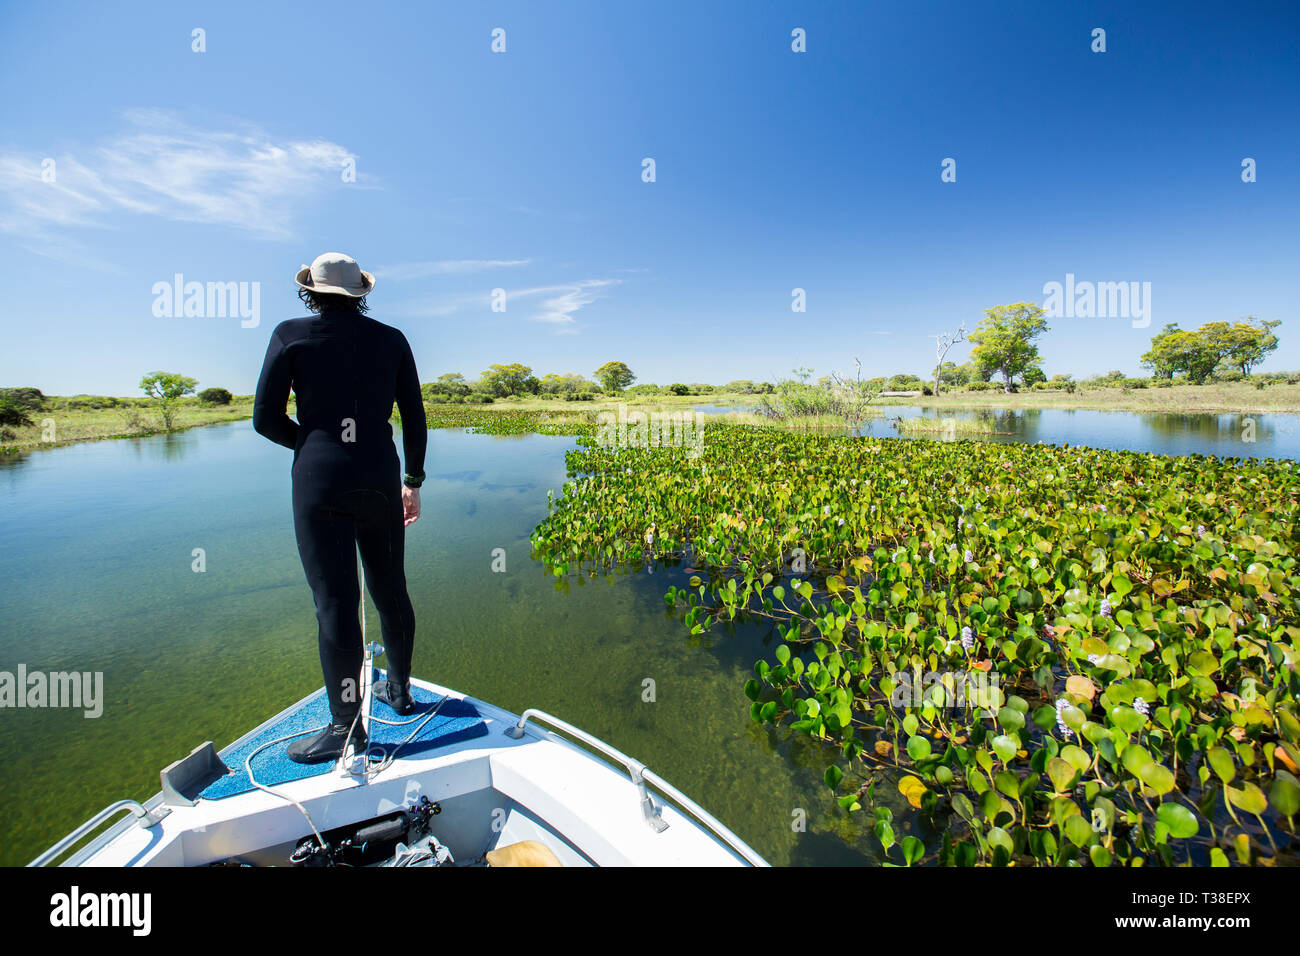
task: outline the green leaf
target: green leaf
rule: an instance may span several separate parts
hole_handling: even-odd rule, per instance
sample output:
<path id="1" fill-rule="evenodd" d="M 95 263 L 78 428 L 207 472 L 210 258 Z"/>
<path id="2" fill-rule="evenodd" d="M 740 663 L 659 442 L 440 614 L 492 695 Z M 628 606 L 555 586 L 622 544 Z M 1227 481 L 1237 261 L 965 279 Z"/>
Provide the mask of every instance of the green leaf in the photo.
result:
<path id="1" fill-rule="evenodd" d="M 1074 766 L 1062 758 L 1054 757 L 1047 761 L 1047 773 L 1057 793 L 1064 793 L 1069 789 L 1077 772 Z"/>
<path id="2" fill-rule="evenodd" d="M 826 768 L 824 775 L 824 780 L 826 784 L 832 791 L 836 789 L 843 778 L 843 772 L 838 765 L 833 764 Z"/>
<path id="3" fill-rule="evenodd" d="M 906 748 L 909 755 L 914 761 L 919 761 L 931 755 L 931 745 L 929 740 L 924 737 L 918 736 L 913 736 L 907 741 Z"/>
<path id="4" fill-rule="evenodd" d="M 1289 817 L 1300 811 L 1300 781 L 1288 771 L 1278 768 L 1270 792 L 1270 800 L 1275 809 L 1280 813 Z"/>
<path id="5" fill-rule="evenodd" d="M 1235 763 L 1232 754 L 1224 748 L 1219 746 L 1214 746 L 1207 751 L 1207 758 L 1216 775 L 1226 784 L 1231 783 L 1236 776 Z"/>
<path id="6" fill-rule="evenodd" d="M 1138 775 L 1146 785 L 1160 795 L 1170 792 L 1174 787 L 1175 781 L 1174 774 L 1169 769 L 1158 763 L 1152 762 L 1144 765 L 1140 770 Z"/>
<path id="7" fill-rule="evenodd" d="M 1175 803 L 1166 802 L 1159 805 L 1157 809 L 1157 819 L 1168 827 L 1171 835 L 1181 840 L 1195 836 L 1199 830 L 1199 825 L 1195 815 L 1183 805 Z"/>
<path id="8" fill-rule="evenodd" d="M 1263 793 L 1253 782 L 1243 781 L 1239 788 L 1232 786 L 1225 787 L 1225 795 L 1232 804 L 1252 814 L 1261 815 L 1267 810 L 1267 801 Z"/>
<path id="9" fill-rule="evenodd" d="M 920 860 L 924 855 L 925 847 L 921 840 L 913 836 L 905 836 L 901 842 L 901 847 L 906 865 L 910 866 Z"/>
<path id="10" fill-rule="evenodd" d="M 1089 823 L 1080 815 L 1072 815 L 1066 819 L 1062 829 L 1066 838 L 1076 846 L 1082 847 L 1090 843 L 1093 837 L 1093 832 Z"/>
<path id="11" fill-rule="evenodd" d="M 1111 708 L 1109 715 L 1113 724 L 1128 734 L 1137 733 L 1145 723 L 1146 719 L 1137 711 L 1130 707 L 1121 705 Z"/>
<path id="12" fill-rule="evenodd" d="M 1005 735 L 998 735 L 992 739 L 991 744 L 994 751 L 1004 763 L 1010 762 L 1015 756 L 1019 748 L 1018 742 L 1015 738 Z"/>
<path id="13" fill-rule="evenodd" d="M 999 723 L 1005 730 L 1012 731 L 1018 731 L 1024 726 L 1025 722 L 1023 714 L 1019 711 L 1009 706 L 1005 706 L 998 711 L 998 719 Z"/>

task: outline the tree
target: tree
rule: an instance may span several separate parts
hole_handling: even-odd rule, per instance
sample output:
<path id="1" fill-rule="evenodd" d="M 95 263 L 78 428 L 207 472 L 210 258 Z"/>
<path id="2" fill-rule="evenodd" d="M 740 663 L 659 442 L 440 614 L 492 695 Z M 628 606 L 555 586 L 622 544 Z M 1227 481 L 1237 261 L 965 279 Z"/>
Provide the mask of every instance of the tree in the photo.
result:
<path id="1" fill-rule="evenodd" d="M 461 373 L 443 373 L 431 385 L 431 391 L 451 395 L 466 395 L 470 393 L 471 389 Z"/>
<path id="2" fill-rule="evenodd" d="M 1211 334 L 1207 334 L 1204 327 L 1196 332 L 1180 331 L 1171 334 L 1163 344 L 1167 359 L 1175 369 L 1186 374 L 1191 381 L 1197 384 L 1202 384 L 1218 366 L 1223 356 L 1223 345 Z"/>
<path id="3" fill-rule="evenodd" d="M 180 398 L 188 394 L 193 394 L 198 385 L 197 380 L 174 373 L 155 371 L 142 378 L 140 386 L 146 395 L 156 400 L 163 419 L 164 426 L 168 432 L 173 431 L 176 412 Z"/>
<path id="4" fill-rule="evenodd" d="M 951 361 L 945 361 L 939 365 L 937 379 L 942 385 L 953 386 L 961 383 L 961 371 L 957 365 Z"/>
<path id="5" fill-rule="evenodd" d="M 1174 336 L 1184 334 L 1174 322 L 1166 326 L 1152 338 L 1151 349 L 1141 356 L 1141 364 L 1145 367 L 1151 369 L 1155 378 L 1172 379 L 1175 373 L 1180 370 L 1177 365 Z"/>
<path id="6" fill-rule="evenodd" d="M 593 373 L 607 393 L 614 394 L 631 385 L 635 380 L 635 376 L 625 363 L 618 361 L 608 361 Z"/>
<path id="7" fill-rule="evenodd" d="M 690 395 L 690 389 L 687 385 L 680 383 L 675 383 L 669 386 L 669 393 L 679 396 Z"/>
<path id="8" fill-rule="evenodd" d="M 936 360 L 934 394 L 939 394 L 946 355 L 954 345 L 965 340 L 967 332 L 965 324 L 963 322 L 956 332 L 945 332 L 935 335 L 936 341 Z"/>
<path id="9" fill-rule="evenodd" d="M 1252 368 L 1260 363 L 1278 347 L 1278 338 L 1271 330 L 1281 324 L 1280 320 L 1262 321 L 1251 315 L 1245 321 L 1234 323 L 1223 336 L 1223 343 L 1226 349 L 1226 358 L 1234 366 L 1240 369 L 1243 375 L 1249 375 Z"/>
<path id="10" fill-rule="evenodd" d="M 1152 340 L 1152 348 L 1142 356 L 1142 364 L 1151 369 L 1156 377 L 1171 379 L 1176 372 L 1185 373 L 1190 380 L 1200 385 L 1223 364 L 1239 370 L 1244 377 L 1278 347 L 1278 338 L 1271 330 L 1281 324 L 1279 320 L 1261 322 L 1253 316 L 1244 321 L 1231 324 L 1222 321 L 1207 323 L 1195 331 L 1180 330 L 1175 324 L 1166 325 Z"/>
<path id="11" fill-rule="evenodd" d="M 998 306 L 985 310 L 985 317 L 969 338 L 976 346 L 970 355 L 982 372 L 999 372 L 1003 377 L 1004 391 L 1010 393 L 1015 377 L 1041 361 L 1033 340 L 1047 330 L 1044 309 L 1033 302 L 1023 302 L 1009 305 Z"/>
<path id="12" fill-rule="evenodd" d="M 481 373 L 480 387 L 485 391 L 497 397 L 537 392 L 540 384 L 532 374 L 531 368 L 520 363 L 513 363 L 508 365 L 494 364 Z"/>
<path id="13" fill-rule="evenodd" d="M 541 379 L 539 386 L 542 393 L 557 395 L 566 395 L 596 390 L 596 386 L 587 380 L 583 376 L 572 373 L 561 374 L 549 373 Z"/>

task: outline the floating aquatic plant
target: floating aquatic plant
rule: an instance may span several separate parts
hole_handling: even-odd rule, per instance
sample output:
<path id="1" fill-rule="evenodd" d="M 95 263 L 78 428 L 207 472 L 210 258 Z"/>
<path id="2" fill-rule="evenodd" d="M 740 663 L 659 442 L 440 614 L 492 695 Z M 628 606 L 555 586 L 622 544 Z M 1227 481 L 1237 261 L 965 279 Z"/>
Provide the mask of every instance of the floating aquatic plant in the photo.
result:
<path id="1" fill-rule="evenodd" d="M 690 581 L 668 589 L 664 599 L 694 635 L 734 620 L 766 621 L 777 641 L 744 689 L 753 719 L 820 740 L 835 756 L 824 778 L 844 811 L 875 813 L 877 836 L 881 831 L 879 779 L 896 781 L 899 797 L 943 836 L 931 859 L 946 864 L 1120 865 L 1227 862 L 1296 860 L 1294 818 L 1300 810 L 1300 721 L 1297 705 L 1299 479 L 1290 463 L 1157 455 L 1041 445 L 863 439 L 719 424 L 708 429 L 701 461 L 667 448 L 607 448 L 585 433 L 567 460 L 572 480 L 532 537 L 535 553 L 560 578 L 665 560 L 685 562 Z M 949 693 L 942 681 L 910 695 L 922 674 L 958 678 L 981 693 Z"/>

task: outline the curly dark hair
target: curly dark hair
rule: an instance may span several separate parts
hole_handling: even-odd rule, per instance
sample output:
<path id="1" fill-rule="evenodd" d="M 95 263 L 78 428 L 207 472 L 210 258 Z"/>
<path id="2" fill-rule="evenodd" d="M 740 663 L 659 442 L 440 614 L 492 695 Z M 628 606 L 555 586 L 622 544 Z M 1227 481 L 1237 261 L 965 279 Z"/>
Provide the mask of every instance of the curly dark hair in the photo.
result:
<path id="1" fill-rule="evenodd" d="M 354 310 L 363 314 L 369 311 L 365 296 L 353 297 L 341 294 L 329 293 L 321 293 L 300 287 L 298 291 L 298 296 L 312 312 L 319 313 L 324 309 L 339 309 Z"/>

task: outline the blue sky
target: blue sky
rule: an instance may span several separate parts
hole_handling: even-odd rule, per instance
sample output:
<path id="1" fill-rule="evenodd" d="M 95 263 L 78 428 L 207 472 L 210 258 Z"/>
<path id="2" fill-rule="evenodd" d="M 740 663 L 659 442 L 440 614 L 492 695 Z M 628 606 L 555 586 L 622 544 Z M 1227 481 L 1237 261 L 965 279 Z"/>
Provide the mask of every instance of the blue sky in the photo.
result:
<path id="1" fill-rule="evenodd" d="M 321 251 L 346 251 L 379 276 L 370 314 L 407 332 L 423 381 L 452 370 L 474 377 L 491 362 L 525 362 L 537 372 L 582 372 L 619 358 L 647 382 L 770 379 L 798 366 L 879 374 L 932 368 L 934 333 L 976 323 L 993 304 L 1043 300 L 1045 282 L 1151 282 L 1150 328 L 1119 318 L 1054 318 L 1040 344 L 1046 372 L 1139 371 L 1138 358 L 1159 326 L 1256 317 L 1282 320 L 1280 349 L 1263 368 L 1300 368 L 1300 58 L 1300 6 L 1289 3 L 984 3 L 890 3 L 131 3 L 0 3 L 0 248 L 8 275 L 0 385 L 34 385 L 49 393 L 137 394 L 140 375 L 161 368 L 244 393 L 252 391 L 271 328 L 302 311 L 291 276 Z M 258 283 L 261 310 L 254 328 L 233 317 L 156 316 L 154 285 L 180 273 L 188 281 Z M 791 312 L 792 289 L 806 289 L 807 312 Z M 1256 160 L 1257 182 L 1241 182 L 1243 158 Z M 956 159 L 957 182 L 941 182 L 943 159 Z M 807 53 L 792 52 L 792 29 L 806 30 Z M 1106 29 L 1106 53 L 1091 52 L 1095 27 Z M 506 312 L 490 310 L 494 288 L 506 290 Z M 491 51 L 493 28 L 505 29 L 505 53 Z M 656 182 L 642 182 L 643 158 L 655 159 Z M 192 51 L 194 28 L 204 29 L 205 53 Z"/>

